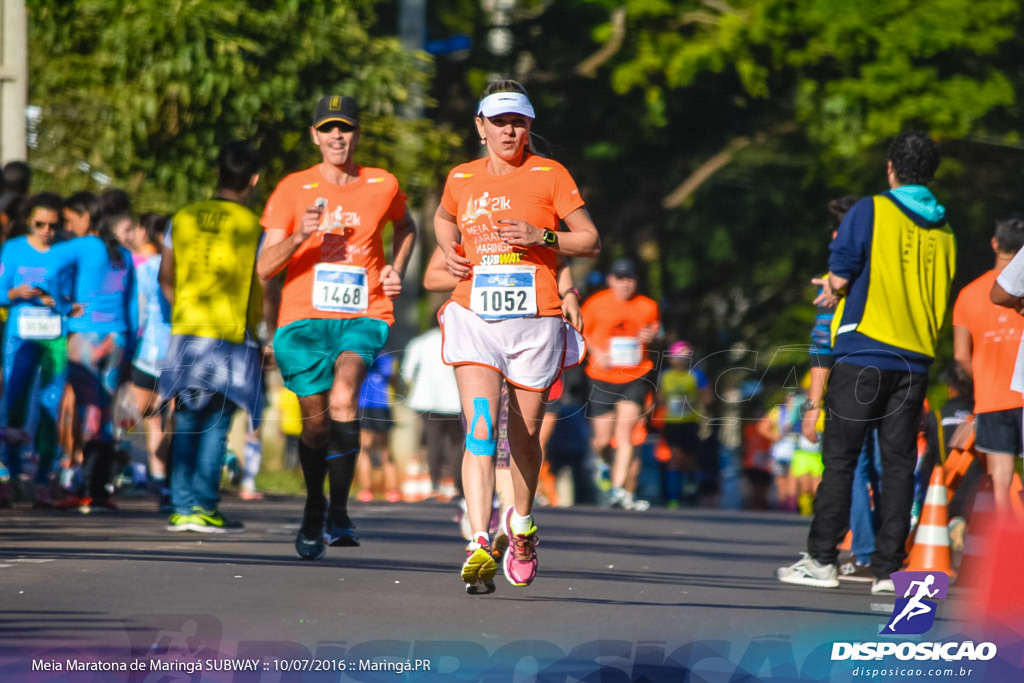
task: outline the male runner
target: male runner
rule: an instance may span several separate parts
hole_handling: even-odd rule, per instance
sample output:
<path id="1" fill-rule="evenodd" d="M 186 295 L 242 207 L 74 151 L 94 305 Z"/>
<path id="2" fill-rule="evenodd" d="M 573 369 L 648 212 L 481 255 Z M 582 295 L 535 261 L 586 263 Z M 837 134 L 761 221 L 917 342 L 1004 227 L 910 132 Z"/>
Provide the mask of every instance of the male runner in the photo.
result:
<path id="1" fill-rule="evenodd" d="M 303 421 L 298 453 L 308 491 L 303 520 L 295 545 L 299 558 L 314 561 L 324 557 L 326 546 L 359 546 L 354 526 L 347 513 L 347 500 L 360 447 L 358 396 L 367 369 L 386 342 L 394 318 L 392 300 L 401 293 L 402 279 L 415 239 L 415 225 L 406 208 L 406 198 L 394 176 L 382 169 L 359 166 L 353 159 L 361 135 L 357 103 L 352 97 L 324 96 L 317 105 L 310 134 L 322 154 L 322 162 L 281 180 L 267 203 L 261 222 L 265 229 L 265 241 L 257 265 L 260 277 L 267 281 L 287 267 L 274 351 L 286 387 L 299 397 Z M 394 228 L 392 265 L 386 264 L 382 238 L 383 228 L 390 221 Z M 328 472 L 330 479 L 330 505 L 322 493 Z"/>

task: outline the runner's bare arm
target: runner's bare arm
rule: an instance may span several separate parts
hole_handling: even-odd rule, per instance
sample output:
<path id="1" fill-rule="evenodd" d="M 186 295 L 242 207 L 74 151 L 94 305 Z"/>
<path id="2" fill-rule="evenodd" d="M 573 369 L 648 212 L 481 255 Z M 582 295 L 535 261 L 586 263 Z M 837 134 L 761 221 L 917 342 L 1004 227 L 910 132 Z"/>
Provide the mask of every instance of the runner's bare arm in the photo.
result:
<path id="1" fill-rule="evenodd" d="M 381 282 L 386 296 L 394 298 L 400 295 L 402 287 L 402 280 L 415 243 L 416 233 L 416 225 L 407 209 L 402 217 L 393 223 L 393 243 L 392 250 L 393 256 L 391 265 L 385 265 L 381 272 Z"/>
<path id="2" fill-rule="evenodd" d="M 757 433 L 766 439 L 773 442 L 778 440 L 780 435 L 777 425 L 772 421 L 770 413 L 763 416 L 759 421 L 757 425 Z"/>
<path id="3" fill-rule="evenodd" d="M 812 405 L 804 414 L 801 424 L 801 433 L 812 443 L 818 443 L 817 423 L 821 408 L 821 403 L 824 393 L 829 368 L 814 366 L 810 370 L 810 385 L 808 391 L 808 400 Z"/>
<path id="4" fill-rule="evenodd" d="M 652 322 L 643 326 L 639 331 L 637 336 L 643 344 L 648 345 L 655 339 L 660 329 L 660 322 Z"/>
<path id="5" fill-rule="evenodd" d="M 569 232 L 558 232 L 557 243 L 548 246 L 564 256 L 594 257 L 600 252 L 601 244 L 597 230 L 586 208 L 580 207 L 565 217 L 564 222 Z M 544 246 L 544 230 L 522 220 L 516 219 L 498 219 L 499 237 L 511 246 Z"/>
<path id="6" fill-rule="evenodd" d="M 265 281 L 261 280 L 263 291 L 263 297 L 262 310 L 264 321 L 267 326 L 267 336 L 268 346 L 272 346 L 273 339 L 276 332 L 278 318 L 281 301 L 282 289 L 280 277 L 273 277 Z"/>
<path id="7" fill-rule="evenodd" d="M 323 207 L 309 205 L 303 213 L 300 225 L 290 236 L 282 229 L 267 229 L 264 238 L 257 262 L 257 273 L 262 281 L 268 280 L 286 267 L 294 254 L 306 239 L 319 229 Z"/>
<path id="8" fill-rule="evenodd" d="M 965 373 L 969 378 L 973 378 L 973 338 L 970 328 L 964 326 L 956 325 L 953 328 L 953 349 L 954 361 Z"/>
<path id="9" fill-rule="evenodd" d="M 40 288 L 24 283 L 8 290 L 8 301 L 13 302 L 22 299 L 30 300 L 41 296 L 43 292 Z"/>
<path id="10" fill-rule="evenodd" d="M 1013 296 L 1002 287 L 997 280 L 993 284 L 990 294 L 991 301 L 995 304 L 1003 307 L 1012 308 L 1018 312 L 1024 314 L 1024 297 Z"/>
<path id="11" fill-rule="evenodd" d="M 470 272 L 470 262 L 461 251 L 461 235 L 455 217 L 440 205 L 435 213 L 434 222 L 435 234 L 438 246 L 445 251 L 445 265 L 448 273 L 459 280 L 467 278 Z"/>
<path id="12" fill-rule="evenodd" d="M 173 306 L 175 290 L 175 261 L 173 249 L 162 245 L 161 250 L 162 255 L 160 267 L 158 274 L 158 281 L 164 296 L 169 304 Z"/>
<path id="13" fill-rule="evenodd" d="M 562 302 L 562 311 L 567 320 L 581 332 L 583 329 L 583 321 L 581 313 L 581 305 L 580 294 L 574 286 L 570 269 L 565 259 L 560 256 L 557 277 L 557 286 Z"/>
<path id="14" fill-rule="evenodd" d="M 457 286 L 458 280 L 451 275 L 446 267 L 444 250 L 438 245 L 432 254 L 424 271 L 424 277 L 423 286 L 427 291 L 436 292 L 450 292 Z"/>

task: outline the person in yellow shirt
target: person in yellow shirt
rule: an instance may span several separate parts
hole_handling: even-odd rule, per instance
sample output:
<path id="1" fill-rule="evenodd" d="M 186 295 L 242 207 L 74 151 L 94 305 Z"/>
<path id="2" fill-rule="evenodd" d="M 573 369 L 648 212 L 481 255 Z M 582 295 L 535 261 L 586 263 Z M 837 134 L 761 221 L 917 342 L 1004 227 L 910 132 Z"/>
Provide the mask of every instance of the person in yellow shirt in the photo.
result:
<path id="1" fill-rule="evenodd" d="M 258 218 L 244 203 L 258 180 L 259 158 L 250 144 L 238 141 L 226 144 L 220 151 L 218 189 L 214 198 L 192 204 L 175 214 L 165 235 L 159 280 L 171 308 L 171 341 L 161 369 L 158 392 L 175 403 L 176 421 L 171 446 L 172 459 L 171 496 L 174 509 L 167 528 L 172 532 L 237 533 L 244 531 L 244 523 L 226 518 L 219 509 L 219 486 L 224 459 L 226 438 L 236 408 L 247 409 L 255 428 L 262 414 L 261 351 L 255 337 L 262 310 L 262 291 L 254 272 L 262 231 Z"/>
<path id="2" fill-rule="evenodd" d="M 669 367 L 660 378 L 656 405 L 664 410 L 664 420 L 663 435 L 671 453 L 666 469 L 665 485 L 667 497 L 667 506 L 673 508 L 678 507 L 682 496 L 691 501 L 695 501 L 697 490 L 696 474 L 698 470 L 697 453 L 700 442 L 699 433 L 702 407 L 709 405 L 712 399 L 710 385 L 706 375 L 699 369 L 693 367 L 693 349 L 689 342 L 677 341 L 669 347 L 666 357 Z"/>

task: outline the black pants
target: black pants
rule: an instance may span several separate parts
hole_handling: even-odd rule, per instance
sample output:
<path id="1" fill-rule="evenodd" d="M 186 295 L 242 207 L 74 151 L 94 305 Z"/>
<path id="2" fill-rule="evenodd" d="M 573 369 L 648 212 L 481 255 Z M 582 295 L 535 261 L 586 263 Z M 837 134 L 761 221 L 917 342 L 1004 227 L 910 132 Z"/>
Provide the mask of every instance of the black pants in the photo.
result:
<path id="1" fill-rule="evenodd" d="M 429 474 L 433 485 L 436 487 L 442 478 L 451 477 L 458 491 L 462 492 L 461 468 L 465 437 L 460 415 L 427 412 L 422 415 L 423 437 Z"/>
<path id="2" fill-rule="evenodd" d="M 880 523 L 870 567 L 876 577 L 885 578 L 901 568 L 906 556 L 905 544 L 909 531 L 914 489 L 914 473 L 917 457 L 917 436 L 927 384 L 927 373 L 887 370 L 838 362 L 830 372 L 825 402 L 827 419 L 823 437 L 823 455 L 824 471 L 815 501 L 814 516 L 808 539 L 808 553 L 820 563 L 833 564 L 837 562 L 837 547 L 848 529 L 854 469 L 868 429 L 878 426 L 882 468 L 881 475 Z"/>

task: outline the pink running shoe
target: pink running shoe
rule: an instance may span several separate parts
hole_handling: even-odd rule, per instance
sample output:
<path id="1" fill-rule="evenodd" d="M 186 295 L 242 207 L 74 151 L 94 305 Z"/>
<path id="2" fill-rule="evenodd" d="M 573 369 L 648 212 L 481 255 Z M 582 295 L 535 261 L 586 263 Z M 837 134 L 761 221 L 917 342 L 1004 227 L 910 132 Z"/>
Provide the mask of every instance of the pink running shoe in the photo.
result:
<path id="1" fill-rule="evenodd" d="M 503 567 L 506 578 L 513 586 L 525 586 L 530 585 L 536 576 L 538 564 L 537 555 L 535 547 L 539 542 L 536 525 L 532 526 L 525 534 L 514 534 L 511 528 L 511 517 L 515 506 L 510 506 L 505 513 L 503 520 L 503 530 L 510 543 L 508 549 L 504 554 Z"/>

